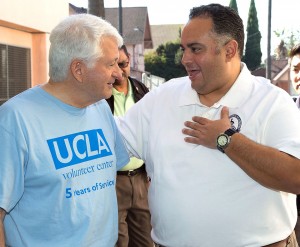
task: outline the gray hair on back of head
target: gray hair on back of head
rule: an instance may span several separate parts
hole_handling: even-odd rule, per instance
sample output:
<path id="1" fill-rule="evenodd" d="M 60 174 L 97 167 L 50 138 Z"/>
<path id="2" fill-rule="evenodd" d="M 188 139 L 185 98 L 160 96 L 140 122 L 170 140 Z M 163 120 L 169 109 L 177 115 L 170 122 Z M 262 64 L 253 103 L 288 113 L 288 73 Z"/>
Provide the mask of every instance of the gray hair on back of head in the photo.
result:
<path id="1" fill-rule="evenodd" d="M 78 14 L 76 15 L 71 15 L 59 23 L 52 31 L 50 35 L 49 66 L 49 76 L 54 81 L 61 81 L 67 78 L 68 73 L 71 62 L 75 59 L 79 59 L 85 62 L 88 67 L 92 67 L 97 59 L 101 58 L 103 56 L 103 52 L 100 47 L 103 37 L 114 37 L 119 48 L 123 43 L 123 37 L 118 33 L 117 29 L 104 19 L 90 14 Z"/>

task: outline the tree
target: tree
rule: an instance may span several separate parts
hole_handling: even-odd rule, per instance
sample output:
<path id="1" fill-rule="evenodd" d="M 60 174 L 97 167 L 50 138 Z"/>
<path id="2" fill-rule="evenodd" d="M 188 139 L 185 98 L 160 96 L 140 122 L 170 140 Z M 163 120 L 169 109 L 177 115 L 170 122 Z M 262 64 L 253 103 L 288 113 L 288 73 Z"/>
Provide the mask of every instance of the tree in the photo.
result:
<path id="1" fill-rule="evenodd" d="M 90 14 L 100 17 L 102 17 L 104 20 L 105 16 L 104 1 L 105 0 L 88 0 L 88 8 L 87 12 Z"/>
<path id="2" fill-rule="evenodd" d="M 180 77 L 186 75 L 186 71 L 181 63 L 181 53 L 179 40 L 175 42 L 168 42 L 159 46 L 156 50 L 156 52 L 149 53 L 145 55 L 145 70 L 149 72 L 154 75 L 159 76 L 168 80 L 172 78 Z"/>
<path id="3" fill-rule="evenodd" d="M 245 49 L 245 54 L 243 58 L 243 60 L 246 64 L 248 68 L 252 71 L 258 68 L 261 64 L 261 60 L 262 54 L 260 45 L 261 39 L 261 34 L 259 30 L 258 20 L 257 15 L 257 13 L 254 0 L 251 0 L 248 16 L 247 31 L 247 39 Z"/>
<path id="4" fill-rule="evenodd" d="M 236 11 L 238 14 L 238 9 L 236 0 L 230 0 L 229 7 L 230 7 Z"/>
<path id="5" fill-rule="evenodd" d="M 157 52 L 152 52 L 145 54 L 144 59 L 145 66 L 145 70 L 149 72 L 154 75 L 159 76 L 164 78 L 164 72 L 166 65 L 166 60 L 164 56 L 159 56 L 155 53 Z"/>

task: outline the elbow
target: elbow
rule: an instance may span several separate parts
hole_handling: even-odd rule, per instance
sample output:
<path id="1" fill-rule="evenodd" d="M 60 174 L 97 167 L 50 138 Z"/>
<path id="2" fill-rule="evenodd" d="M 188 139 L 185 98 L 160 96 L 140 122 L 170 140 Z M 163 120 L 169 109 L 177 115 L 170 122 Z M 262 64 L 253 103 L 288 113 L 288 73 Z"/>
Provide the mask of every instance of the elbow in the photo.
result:
<path id="1" fill-rule="evenodd" d="M 300 174 L 298 179 L 297 177 L 295 180 L 289 179 L 289 181 L 285 182 L 282 187 L 284 188 L 280 189 L 285 192 L 286 192 L 298 195 L 300 194 Z"/>
<path id="2" fill-rule="evenodd" d="M 298 195 L 300 195 L 300 184 L 298 184 L 293 188 L 292 189 L 291 193 Z"/>

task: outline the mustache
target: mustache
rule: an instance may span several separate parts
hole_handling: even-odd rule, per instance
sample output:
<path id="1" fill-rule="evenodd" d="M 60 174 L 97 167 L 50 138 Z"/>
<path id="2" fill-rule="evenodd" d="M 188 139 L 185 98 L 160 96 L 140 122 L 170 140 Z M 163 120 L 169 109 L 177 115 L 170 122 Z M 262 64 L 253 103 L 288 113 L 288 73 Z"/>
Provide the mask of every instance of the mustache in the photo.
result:
<path id="1" fill-rule="evenodd" d="M 122 78 L 124 79 L 128 79 L 128 77 L 126 73 L 122 73 Z M 116 78 L 115 81 L 119 82 L 121 81 Z"/>

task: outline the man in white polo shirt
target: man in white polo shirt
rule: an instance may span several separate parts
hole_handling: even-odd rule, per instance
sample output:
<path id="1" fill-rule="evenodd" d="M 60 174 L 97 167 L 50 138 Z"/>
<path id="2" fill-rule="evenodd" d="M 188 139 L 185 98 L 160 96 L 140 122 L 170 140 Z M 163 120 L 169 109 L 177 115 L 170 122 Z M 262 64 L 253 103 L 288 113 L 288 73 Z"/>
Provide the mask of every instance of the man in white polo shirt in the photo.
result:
<path id="1" fill-rule="evenodd" d="M 172 80 L 151 91 L 128 111 L 124 118 L 119 119 L 118 125 L 131 153 L 145 160 L 147 173 L 152 178 L 149 190 L 149 202 L 153 229 L 151 234 L 156 246 L 175 247 L 225 247 L 298 246 L 293 232 L 297 219 L 296 194 L 300 192 L 300 115 L 291 97 L 283 90 L 273 85 L 266 79 L 253 76 L 241 60 L 244 46 L 244 33 L 243 22 L 236 12 L 230 8 L 217 4 L 210 4 L 191 9 L 188 22 L 182 31 L 181 44 L 183 54 L 182 61 L 189 76 Z"/>

